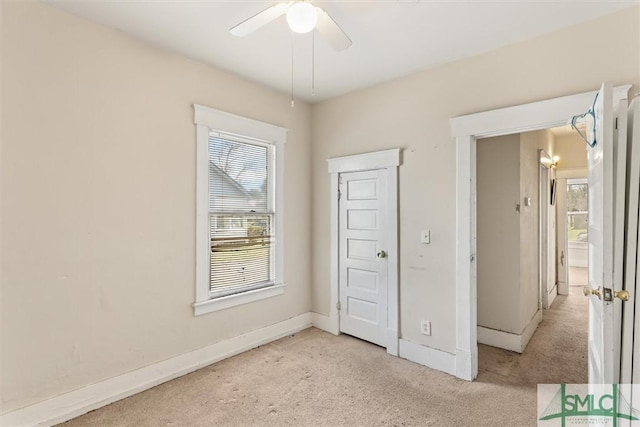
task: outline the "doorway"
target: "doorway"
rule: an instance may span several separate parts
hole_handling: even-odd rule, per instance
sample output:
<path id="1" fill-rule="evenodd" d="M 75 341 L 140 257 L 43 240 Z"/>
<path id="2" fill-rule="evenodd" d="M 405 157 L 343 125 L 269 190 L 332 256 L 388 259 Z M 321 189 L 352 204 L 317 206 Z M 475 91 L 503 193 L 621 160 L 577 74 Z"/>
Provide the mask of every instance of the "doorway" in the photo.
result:
<path id="1" fill-rule="evenodd" d="M 386 326 L 388 274 L 388 244 L 386 236 L 387 222 L 387 189 L 387 174 L 385 168 L 365 171 L 341 173 L 339 177 L 339 272 L 340 278 L 339 299 L 340 309 L 339 313 L 340 331 L 386 348 Z"/>
<path id="2" fill-rule="evenodd" d="M 516 352 L 521 354 L 542 319 L 540 283 L 541 273 L 540 269 L 541 259 L 539 251 L 542 239 L 539 190 L 540 184 L 539 150 L 542 145 L 550 152 L 547 134 L 533 132 L 529 133 L 507 135 L 479 140 L 477 144 L 477 162 L 476 166 L 477 186 L 477 298 L 478 342 Z M 545 197 L 545 210 L 548 205 Z"/>
<path id="3" fill-rule="evenodd" d="M 573 289 L 571 295 L 558 291 L 556 268 L 561 251 L 556 249 L 556 223 L 564 221 L 567 215 L 559 212 L 558 175 L 566 176 L 566 166 L 586 167 L 586 145 L 571 128 L 562 127 L 530 132 L 478 139 L 476 149 L 477 278 L 479 371 L 485 375 L 500 374 L 535 383 L 551 382 L 587 383 L 588 300 L 582 294 L 582 287 Z M 586 218 L 578 217 L 578 207 L 581 213 L 585 210 L 583 193 L 569 194 L 574 217 L 572 233 L 583 238 L 580 227 L 586 227 Z M 567 151 L 567 144 L 575 144 L 575 152 Z M 549 370 L 550 364 L 556 368 L 552 376 Z"/>
<path id="4" fill-rule="evenodd" d="M 556 274 L 556 240 L 555 171 L 557 164 L 549 153 L 555 153 L 555 135 L 553 129 L 481 139 L 477 142 L 476 186 L 477 269 L 478 333 L 478 342 L 522 353 L 542 319 L 543 311 L 549 309 L 557 295 Z"/>
<path id="5" fill-rule="evenodd" d="M 456 319 L 457 323 L 456 338 L 456 376 L 465 379 L 472 380 L 478 375 L 477 304 L 476 238 L 476 157 L 477 139 L 482 138 L 536 130 L 566 125 L 568 118 L 581 115 L 592 105 L 598 92 L 594 91 L 580 94 L 459 117 L 452 119 L 452 135 L 456 140 L 456 213 L 456 306 Z M 616 106 L 627 100 L 627 94 L 631 86 L 625 85 L 614 89 L 598 102 L 612 102 Z M 602 85 L 609 92 L 610 86 Z"/>
<path id="6" fill-rule="evenodd" d="M 565 214 L 567 238 L 566 236 L 567 247 L 568 283 L 570 287 L 583 287 L 588 286 L 588 183 L 586 178 L 566 179 L 566 211 L 561 214 Z"/>
<path id="7" fill-rule="evenodd" d="M 385 347 L 389 354 L 397 356 L 399 351 L 398 228 L 398 168 L 400 164 L 400 148 L 328 159 L 328 167 L 331 178 L 331 295 L 329 321 L 325 329 L 335 334 L 346 333 Z"/>

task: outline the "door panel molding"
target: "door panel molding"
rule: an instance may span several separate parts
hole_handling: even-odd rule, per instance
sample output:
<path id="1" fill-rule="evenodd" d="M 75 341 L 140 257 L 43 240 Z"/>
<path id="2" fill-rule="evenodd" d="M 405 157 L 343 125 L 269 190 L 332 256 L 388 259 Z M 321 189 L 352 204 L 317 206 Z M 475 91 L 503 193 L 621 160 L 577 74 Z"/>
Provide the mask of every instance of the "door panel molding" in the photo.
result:
<path id="1" fill-rule="evenodd" d="M 331 187 L 330 212 L 330 252 L 331 256 L 330 265 L 330 297 L 329 320 L 326 324 L 328 331 L 336 335 L 340 333 L 338 302 L 339 302 L 339 173 L 381 169 L 386 171 L 387 176 L 386 197 L 388 201 L 386 236 L 388 251 L 388 258 L 387 316 L 387 332 L 386 345 L 387 353 L 398 356 L 399 346 L 399 310 L 398 253 L 399 249 L 398 240 L 398 167 L 401 163 L 400 148 L 379 151 L 327 159 Z"/>

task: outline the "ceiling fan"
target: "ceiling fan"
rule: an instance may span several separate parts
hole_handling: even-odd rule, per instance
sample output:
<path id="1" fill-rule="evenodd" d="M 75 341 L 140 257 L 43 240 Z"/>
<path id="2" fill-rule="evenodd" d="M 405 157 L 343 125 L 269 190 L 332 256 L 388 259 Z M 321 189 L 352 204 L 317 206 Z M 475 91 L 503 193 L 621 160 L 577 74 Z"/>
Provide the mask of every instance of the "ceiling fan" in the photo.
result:
<path id="1" fill-rule="evenodd" d="M 230 33 L 236 36 L 243 37 L 252 33 L 261 27 L 286 14 L 287 22 L 292 31 L 298 33 L 307 33 L 316 28 L 318 31 L 336 51 L 341 51 L 350 47 L 352 42 L 346 34 L 326 12 L 321 8 L 313 5 L 307 1 L 298 0 L 278 3 L 266 9 L 238 24 L 230 29 Z"/>

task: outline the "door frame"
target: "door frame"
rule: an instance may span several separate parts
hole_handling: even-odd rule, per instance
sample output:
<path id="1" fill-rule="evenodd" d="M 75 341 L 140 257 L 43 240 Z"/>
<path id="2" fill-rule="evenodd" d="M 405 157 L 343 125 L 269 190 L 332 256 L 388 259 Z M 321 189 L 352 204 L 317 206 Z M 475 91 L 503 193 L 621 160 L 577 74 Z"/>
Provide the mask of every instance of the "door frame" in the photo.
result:
<path id="1" fill-rule="evenodd" d="M 339 301 L 339 173 L 385 169 L 387 173 L 387 191 L 388 209 L 387 229 L 388 253 L 387 258 L 388 268 L 387 303 L 387 326 L 386 349 L 389 354 L 398 356 L 399 348 L 399 291 L 398 276 L 399 268 L 398 222 L 398 167 L 401 163 L 399 148 L 327 159 L 331 182 L 330 187 L 331 196 L 330 211 L 330 305 L 328 330 L 336 335 L 340 333 L 338 302 Z"/>
<path id="2" fill-rule="evenodd" d="M 538 309 L 548 309 L 553 301 L 549 302 L 549 230 L 550 226 L 549 221 L 549 207 L 550 187 L 549 183 L 551 176 L 551 166 L 553 161 L 550 155 L 543 149 L 539 149 L 538 152 L 538 197 L 539 233 L 538 237 L 539 249 L 538 253 L 539 257 L 539 292 Z"/>
<path id="3" fill-rule="evenodd" d="M 477 139 L 539 130 L 565 125 L 571 117 L 584 113 L 589 109 L 598 91 L 594 91 L 462 116 L 450 119 L 451 132 L 456 144 L 456 356 L 455 376 L 471 381 L 477 377 L 478 369 L 477 326 L 477 271 L 475 259 L 476 255 L 476 146 Z M 614 105 L 626 98 L 631 85 L 614 87 Z"/>

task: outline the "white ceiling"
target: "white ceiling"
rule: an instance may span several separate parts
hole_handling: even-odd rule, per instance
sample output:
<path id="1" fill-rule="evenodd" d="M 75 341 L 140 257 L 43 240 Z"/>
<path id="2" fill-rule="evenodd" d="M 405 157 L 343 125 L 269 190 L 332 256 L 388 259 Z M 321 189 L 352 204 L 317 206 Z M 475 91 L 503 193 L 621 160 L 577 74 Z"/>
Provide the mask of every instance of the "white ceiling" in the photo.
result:
<path id="1" fill-rule="evenodd" d="M 638 0 L 598 1 L 557 0 L 441 1 L 414 0 L 338 1 L 317 0 L 313 3 L 324 8 L 352 39 L 353 45 L 345 51 L 335 52 L 320 36 L 316 35 L 315 76 L 316 95 L 311 94 L 311 35 L 295 35 L 294 40 L 294 96 L 310 102 L 316 102 L 428 68 L 512 44 L 623 9 L 633 4 L 638 4 Z M 243 39 L 228 34 L 229 28 L 275 3 L 263 0 L 81 0 L 44 0 L 50 4 L 86 18 L 118 29 L 152 44 L 210 64 L 286 93 L 291 91 L 291 34 L 283 16 Z"/>

